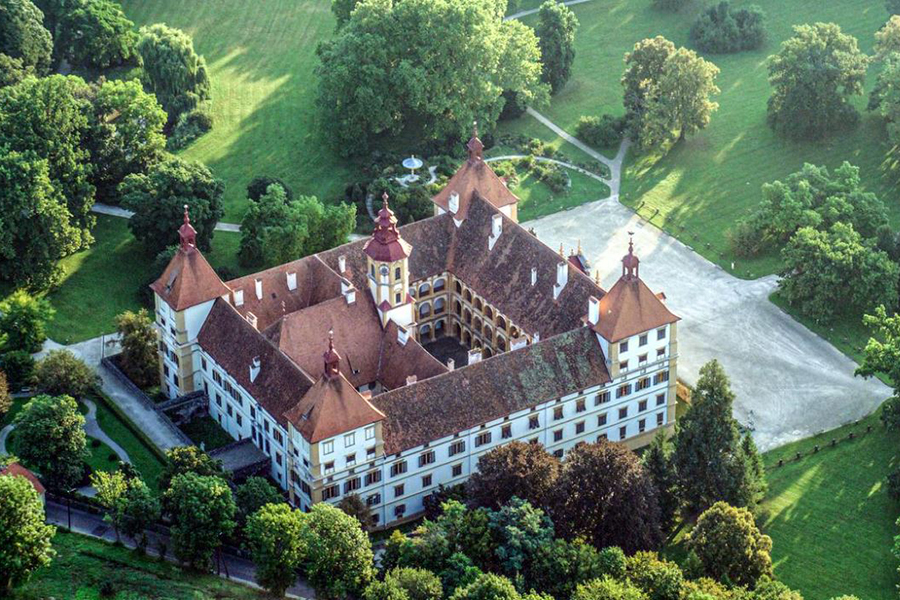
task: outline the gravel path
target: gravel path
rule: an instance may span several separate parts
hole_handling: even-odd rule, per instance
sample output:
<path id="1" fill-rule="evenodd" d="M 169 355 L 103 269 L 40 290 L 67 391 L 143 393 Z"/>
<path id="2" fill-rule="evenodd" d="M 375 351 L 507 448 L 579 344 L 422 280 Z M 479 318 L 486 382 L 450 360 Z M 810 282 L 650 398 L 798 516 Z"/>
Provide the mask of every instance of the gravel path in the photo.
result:
<path id="1" fill-rule="evenodd" d="M 95 203 L 92 207 L 92 211 L 99 214 L 129 219 L 133 216 L 133 212 L 120 207 L 99 203 Z M 215 227 L 215 231 L 236 232 L 240 233 L 240 225 L 230 223 L 218 222 Z"/>
<path id="2" fill-rule="evenodd" d="M 508 20 L 517 19 L 539 12 L 540 8 L 536 8 L 518 12 L 512 15 L 507 16 L 504 20 Z M 580 4 L 591 1 L 592 0 L 569 0 L 561 3 L 568 6 Z"/>

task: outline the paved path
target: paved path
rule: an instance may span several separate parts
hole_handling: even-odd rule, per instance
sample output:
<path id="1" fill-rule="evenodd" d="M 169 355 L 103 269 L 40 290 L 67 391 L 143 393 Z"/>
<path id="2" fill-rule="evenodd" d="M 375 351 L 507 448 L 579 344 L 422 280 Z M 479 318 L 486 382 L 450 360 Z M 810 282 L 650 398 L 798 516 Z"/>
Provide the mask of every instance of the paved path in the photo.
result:
<path id="1" fill-rule="evenodd" d="M 517 19 L 539 12 L 540 8 L 533 9 L 525 10 L 506 17 L 504 20 L 508 20 Z M 561 3 L 568 6 L 580 4 L 591 1 L 589 0 L 569 0 Z"/>
<path id="2" fill-rule="evenodd" d="M 608 185 L 611 185 L 611 180 L 603 177 L 595 173 L 569 163 L 550 158 L 531 155 L 518 154 L 516 155 L 509 155 L 493 157 L 483 160 L 488 163 L 505 160 L 520 160 L 526 158 L 530 158 L 538 162 L 544 162 L 553 164 L 576 171 Z"/>
<path id="3" fill-rule="evenodd" d="M 0 455 L 4 455 L 9 454 L 6 449 L 6 440 L 14 428 L 14 425 L 9 424 L 0 429 Z"/>
<path id="4" fill-rule="evenodd" d="M 117 541 L 114 530 L 103 520 L 102 516 L 71 508 L 72 532 L 111 542 Z M 255 567 L 251 561 L 233 555 L 223 554 L 230 577 L 220 576 L 260 590 L 255 578 Z M 56 525 L 64 530 L 68 524 L 68 508 L 63 504 L 48 500 L 46 504 L 46 519 L 48 523 Z M 303 580 L 299 580 L 289 589 L 288 598 L 315 598 L 314 592 Z M 157 550 L 159 539 L 165 539 L 169 548 L 168 536 L 150 531 L 148 535 L 149 541 L 147 552 L 150 556 L 158 556 Z M 125 547 L 134 548 L 135 544 L 129 539 L 124 537 L 120 540 Z M 176 562 L 170 552 L 166 558 L 171 562 Z"/>
<path id="5" fill-rule="evenodd" d="M 95 203 L 92 207 L 92 211 L 96 213 L 130 219 L 135 214 L 131 211 L 115 206 L 99 203 Z M 218 222 L 215 227 L 215 231 L 240 232 L 240 225 L 230 223 Z"/>
<path id="6" fill-rule="evenodd" d="M 85 431 L 88 436 L 98 439 L 109 446 L 118 456 L 121 461 L 131 464 L 133 462 L 125 449 L 123 448 L 103 431 L 96 418 L 97 410 L 96 404 L 91 399 L 82 399 L 81 401 L 87 406 L 88 412 L 85 416 Z"/>

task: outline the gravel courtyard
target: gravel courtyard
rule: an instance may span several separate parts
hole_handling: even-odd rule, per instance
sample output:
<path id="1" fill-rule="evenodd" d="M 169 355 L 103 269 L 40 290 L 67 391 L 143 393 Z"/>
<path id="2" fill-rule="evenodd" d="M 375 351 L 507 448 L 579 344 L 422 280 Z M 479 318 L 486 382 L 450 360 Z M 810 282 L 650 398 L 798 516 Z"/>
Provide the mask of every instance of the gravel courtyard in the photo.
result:
<path id="1" fill-rule="evenodd" d="M 696 381 L 700 367 L 711 358 L 719 358 L 729 375 L 736 393 L 735 418 L 754 430 L 754 438 L 763 450 L 850 422 L 873 411 L 892 391 L 876 379 L 867 381 L 853 376 L 856 364 L 828 343 L 786 315 L 766 298 L 776 287 L 775 275 L 748 282 L 732 276 L 625 208 L 614 197 L 526 223 L 525 227 L 533 227 L 541 240 L 556 249 L 563 242 L 567 255 L 580 239 L 584 253 L 601 275 L 602 285 L 608 289 L 621 274 L 620 258 L 627 252 L 628 231 L 634 231 L 635 252 L 641 260 L 640 275 L 655 292 L 665 291 L 668 306 L 683 319 L 679 324 L 679 376 L 692 385 Z"/>

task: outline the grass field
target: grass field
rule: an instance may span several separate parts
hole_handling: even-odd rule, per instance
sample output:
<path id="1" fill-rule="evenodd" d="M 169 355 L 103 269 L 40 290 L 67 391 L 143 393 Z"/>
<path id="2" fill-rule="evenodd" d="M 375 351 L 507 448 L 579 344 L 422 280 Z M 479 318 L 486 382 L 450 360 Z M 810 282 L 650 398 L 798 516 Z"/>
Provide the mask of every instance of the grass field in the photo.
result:
<path id="1" fill-rule="evenodd" d="M 719 67 L 720 107 L 707 130 L 679 145 L 666 157 L 629 156 L 622 186 L 622 201 L 729 271 L 732 260 L 740 277 L 756 277 L 776 271 L 780 260 L 774 255 L 748 261 L 734 259 L 727 244 L 727 230 L 759 202 L 761 184 L 784 177 L 808 162 L 835 167 L 846 159 L 861 167 L 864 183 L 888 203 L 895 222 L 900 224 L 900 206 L 892 200 L 898 180 L 884 162 L 889 149 L 881 123 L 866 114 L 859 128 L 817 143 L 791 143 L 778 138 L 766 125 L 766 102 L 770 94 L 765 61 L 791 33 L 791 25 L 819 21 L 833 21 L 858 38 L 863 51 L 871 51 L 874 33 L 887 20 L 883 2 L 875 0 L 843 0 L 834 3 L 815 0 L 734 0 L 732 6 L 761 5 L 768 17 L 769 42 L 760 51 L 706 57 Z M 643 38 L 662 35 L 679 45 L 688 45 L 688 31 L 702 3 L 698 2 L 676 15 L 652 9 L 650 0 L 597 0 L 571 7 L 582 24 L 576 36 L 576 57 L 571 80 L 543 113 L 572 134 L 581 115 L 623 112 L 620 80 L 624 54 Z M 878 68 L 874 66 L 869 74 L 867 90 L 873 85 Z M 535 24 L 536 16 L 524 18 L 525 23 Z M 857 105 L 863 109 L 866 99 L 859 98 Z"/>
<path id="2" fill-rule="evenodd" d="M 851 425 L 773 450 L 765 455 L 767 465 L 775 465 L 780 458 L 790 461 L 798 451 L 808 454 L 817 443 L 821 448 L 820 452 L 768 472 L 769 492 L 763 505 L 761 523 L 765 532 L 773 538 L 773 558 L 776 576 L 810 600 L 822 600 L 848 593 L 869 600 L 890 600 L 896 598 L 898 580 L 897 561 L 891 553 L 894 536 L 898 533 L 895 522 L 900 513 L 900 505 L 889 498 L 885 490 L 885 478 L 897 465 L 900 458 L 900 434 L 887 432 L 881 425 L 876 413 L 855 426 Z M 827 447 L 832 439 L 844 440 L 834 448 Z M 857 433 L 857 440 L 845 440 L 851 430 Z M 868 424 L 873 427 L 872 433 L 863 434 Z"/>
<path id="3" fill-rule="evenodd" d="M 212 417 L 208 416 L 196 418 L 180 427 L 183 432 L 198 446 L 201 446 L 204 450 L 209 451 L 222 447 L 235 441 Z"/>
<path id="4" fill-rule="evenodd" d="M 110 581 L 114 583 L 114 595 L 105 597 L 121 600 L 165 599 L 170 600 L 197 600 L 201 598 L 225 598 L 239 600 L 263 598 L 267 597 L 250 588 L 213 576 L 184 571 L 174 565 L 139 555 L 128 549 L 76 534 L 58 531 L 52 544 L 57 553 L 50 566 L 38 570 L 27 584 L 13 592 L 11 598 L 18 600 L 29 600 L 41 598 L 52 598 L 82 600 L 97 600 L 101 598 L 100 587 L 103 582 Z"/>

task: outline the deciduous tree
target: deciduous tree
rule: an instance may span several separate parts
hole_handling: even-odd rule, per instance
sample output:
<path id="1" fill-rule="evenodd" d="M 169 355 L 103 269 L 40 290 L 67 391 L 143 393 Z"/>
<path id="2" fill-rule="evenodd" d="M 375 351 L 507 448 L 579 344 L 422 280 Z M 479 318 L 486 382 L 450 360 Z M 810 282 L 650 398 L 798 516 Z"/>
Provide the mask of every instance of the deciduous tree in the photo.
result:
<path id="1" fill-rule="evenodd" d="M 280 178 L 266 175 L 261 175 L 253 178 L 247 187 L 247 196 L 250 201 L 257 202 L 267 191 L 270 184 L 278 184 L 285 192 L 288 201 L 293 200 L 294 196 L 293 192 L 289 185 Z"/>
<path id="2" fill-rule="evenodd" d="M 626 53 L 624 61 L 626 66 L 621 82 L 624 89 L 625 118 L 629 132 L 636 140 L 642 129 L 654 92 L 655 84 L 661 77 L 664 71 L 666 62 L 675 53 L 676 49 L 673 43 L 661 36 L 645 39 L 636 44 L 631 52 Z"/>
<path id="3" fill-rule="evenodd" d="M 528 588 L 548 593 L 554 598 L 571 598 L 577 586 L 582 583 L 605 576 L 621 579 L 625 573 L 625 558 L 620 549 L 613 547 L 599 551 L 579 538 L 571 542 L 561 539 L 556 539 L 538 548 L 526 570 L 525 581 Z"/>
<path id="4" fill-rule="evenodd" d="M 166 464 L 159 478 L 159 488 L 163 491 L 169 488 L 172 480 L 178 475 L 192 473 L 203 476 L 212 476 L 222 478 L 226 478 L 221 462 L 213 459 L 206 453 L 195 446 L 183 446 L 173 448 L 166 452 Z"/>
<path id="5" fill-rule="evenodd" d="M 684 579 L 680 567 L 676 564 L 662 559 L 654 552 L 638 552 L 627 559 L 627 579 L 645 594 L 649 600 L 677 600 L 682 599 Z"/>
<path id="6" fill-rule="evenodd" d="M 244 522 L 265 505 L 284 503 L 284 497 L 269 481 L 262 477 L 253 476 L 246 479 L 236 490 L 235 495 L 239 521 Z"/>
<path id="7" fill-rule="evenodd" d="M 538 16 L 539 21 L 535 31 L 538 37 L 541 54 L 542 70 L 542 80 L 550 86 L 552 94 L 560 91 L 571 76 L 571 68 L 575 58 L 574 39 L 579 23 L 573 12 L 565 5 L 553 0 L 549 0 L 541 5 Z"/>
<path id="8" fill-rule="evenodd" d="M 188 112 L 198 106 L 201 102 L 210 98 L 210 83 L 206 64 L 204 58 L 195 52 L 191 37 L 181 30 L 168 27 L 162 24 L 156 24 L 141 28 L 137 49 L 143 63 L 143 80 L 148 90 L 155 94 L 160 103 L 169 115 L 170 122 L 174 122 L 178 115 Z"/>
<path id="9" fill-rule="evenodd" d="M 479 506 L 495 509 L 507 503 L 514 495 L 538 507 L 547 508 L 560 470 L 560 462 L 541 445 L 514 441 L 495 448 L 479 457 L 477 469 L 467 481 L 467 494 L 470 501 Z"/>
<path id="10" fill-rule="evenodd" d="M 772 544 L 772 539 L 761 533 L 754 522 L 753 515 L 746 508 L 736 508 L 724 502 L 717 502 L 704 512 L 699 518 L 696 525 L 689 535 L 687 543 L 689 549 L 698 557 L 706 575 L 717 580 L 726 579 L 738 585 L 745 585 L 752 588 L 762 576 L 772 576 L 772 563 L 770 555 Z"/>
<path id="11" fill-rule="evenodd" d="M 643 467 L 649 475 L 657 491 L 660 510 L 661 525 L 663 532 L 668 532 L 674 524 L 674 520 L 679 508 L 679 501 L 677 495 L 677 479 L 672 460 L 672 445 L 669 441 L 665 432 L 661 430 L 644 452 L 641 459 Z"/>
<path id="12" fill-rule="evenodd" d="M 358 521 L 332 506 L 324 503 L 320 503 L 313 506 L 304 523 L 304 540 L 307 550 L 307 559 L 305 563 L 306 576 L 316 592 L 317 597 L 329 599 L 342 598 L 350 594 L 361 594 L 372 580 L 374 576 L 373 555 L 369 538 L 362 530 Z"/>
<path id="13" fill-rule="evenodd" d="M 508 576 L 518 577 L 532 560 L 539 548 L 551 543 L 554 537 L 554 529 L 552 521 L 541 509 L 533 507 L 529 502 L 514 496 L 511 501 L 490 515 L 490 525 L 497 542 L 496 554 L 501 568 Z"/>
<path id="14" fill-rule="evenodd" d="M 21 350 L 31 353 L 38 352 L 46 338 L 46 325 L 53 318 L 55 311 L 45 298 L 33 296 L 22 290 L 17 290 L 0 303 L 0 332 L 5 338 L 4 351 Z"/>
<path id="15" fill-rule="evenodd" d="M 510 580 L 504 577 L 493 574 L 482 574 L 475 581 L 468 585 L 457 589 L 450 600 L 521 600 L 520 596 L 513 584 Z"/>
<path id="16" fill-rule="evenodd" d="M 123 534 L 135 541 L 138 548 L 142 550 L 146 548 L 147 542 L 146 529 L 159 520 L 161 512 L 160 502 L 143 480 L 137 477 L 128 477 L 126 481 L 126 489 L 120 504 L 120 527 Z"/>
<path id="17" fill-rule="evenodd" d="M 0 421 L 12 407 L 12 397 L 10 393 L 6 375 L 1 369 L 0 372 Z"/>
<path id="18" fill-rule="evenodd" d="M 43 505 L 37 492 L 32 485 L 24 476 L 2 475 L 0 479 L 0 589 L 6 591 L 26 581 L 31 574 L 39 568 L 49 565 L 55 552 L 50 545 L 56 529 L 52 526 L 46 525 Z"/>
<path id="19" fill-rule="evenodd" d="M 127 19 L 120 5 L 112 0 L 71 0 L 69 5 L 59 24 L 59 34 L 56 41 L 57 47 L 71 64 L 82 67 L 103 69 L 124 64 L 132 60 L 136 54 L 135 48 L 138 37 L 134 30 L 134 23 Z"/>
<path id="20" fill-rule="evenodd" d="M 717 53 L 731 53 L 759 48 L 765 42 L 765 15 L 758 6 L 752 5 L 746 8 L 733 10 L 728 1 L 723 1 L 709 7 L 703 11 L 691 28 L 691 38 L 697 48 L 704 52 Z"/>
<path id="21" fill-rule="evenodd" d="M 376 524 L 375 516 L 372 510 L 358 494 L 353 493 L 343 497 L 337 506 L 344 512 L 350 516 L 354 517 L 360 524 L 364 531 L 369 532 Z"/>
<path id="22" fill-rule="evenodd" d="M 29 0 L 5 0 L 0 6 L 0 53 L 21 61 L 22 67 L 31 67 L 39 74 L 45 74 L 51 64 L 52 44 L 51 35 L 43 25 L 43 13 Z"/>
<path id="23" fill-rule="evenodd" d="M 173 157 L 154 166 L 146 173 L 138 173 L 127 176 L 119 188 L 122 206 L 136 213 L 129 220 L 129 229 L 153 254 L 179 242 L 178 230 L 184 220 L 184 205 L 188 206 L 191 222 L 197 233 L 197 245 L 202 250 L 209 250 L 214 232 L 215 225 L 224 213 L 222 205 L 223 184 L 215 178 L 207 167 L 199 163 L 189 162 L 177 157 Z"/>
<path id="24" fill-rule="evenodd" d="M 876 40 L 874 49 L 876 60 L 883 60 L 892 53 L 900 52 L 900 15 L 894 14 L 880 30 L 875 35 Z"/>
<path id="25" fill-rule="evenodd" d="M 36 364 L 34 374 L 36 385 L 40 392 L 56 396 L 65 394 L 77 398 L 81 398 L 96 390 L 98 385 L 98 377 L 95 371 L 82 360 L 66 349 L 51 350 L 51 351 Z"/>
<path id="26" fill-rule="evenodd" d="M 119 336 L 119 342 L 122 350 L 120 356 L 121 365 L 123 370 L 134 383 L 140 387 L 145 387 L 150 385 L 158 379 L 157 341 L 158 337 L 152 321 L 147 310 L 143 308 L 137 312 L 127 311 L 116 316 L 116 329 Z"/>
<path id="27" fill-rule="evenodd" d="M 282 597 L 287 589 L 296 581 L 298 570 L 305 556 L 305 546 L 303 540 L 304 514 L 294 509 L 284 502 L 264 505 L 248 517 L 245 533 L 256 569 L 257 579 L 260 584 L 275 596 Z"/>
<path id="28" fill-rule="evenodd" d="M 580 445 L 570 450 L 557 483 L 552 515 L 558 531 L 565 537 L 571 539 L 581 536 L 596 547 L 618 546 L 628 554 L 641 550 L 655 549 L 662 541 L 659 509 L 656 491 L 648 473 L 642 468 L 636 455 L 624 446 L 602 440 L 598 443 Z"/>
<path id="29" fill-rule="evenodd" d="M 361 0 L 332 0 L 331 6 L 331 10 L 336 20 L 336 29 L 339 29 L 349 21 L 352 12 L 360 1 Z"/>
<path id="30" fill-rule="evenodd" d="M 219 549 L 226 537 L 230 535 L 235 526 L 234 516 L 236 509 L 230 488 L 224 480 L 218 477 L 197 475 L 196 473 L 185 473 L 174 477 L 165 495 L 165 504 L 174 524 L 171 529 L 171 539 L 175 555 L 178 559 L 194 568 L 208 571 L 214 553 Z"/>
<path id="31" fill-rule="evenodd" d="M 389 571 L 385 576 L 385 583 L 394 584 L 405 592 L 406 596 L 410 600 L 441 600 L 443 593 L 441 581 L 436 575 L 424 569 L 408 568 L 399 568 Z"/>
<path id="32" fill-rule="evenodd" d="M 769 61 L 769 81 L 774 90 L 768 102 L 768 122 L 775 130 L 792 139 L 816 139 L 839 127 L 858 122 L 858 113 L 850 102 L 851 97 L 862 94 L 869 59 L 858 47 L 856 38 L 842 32 L 840 27 L 833 23 L 817 23 L 813 25 L 799 25 L 794 27 L 794 36 L 782 43 L 781 50 Z"/>
<path id="33" fill-rule="evenodd" d="M 84 461 L 88 455 L 84 428 L 85 418 L 80 414 L 76 401 L 69 396 L 52 397 L 45 395 L 38 395 L 28 402 L 15 419 L 16 433 L 21 458 L 40 472 L 49 488 L 63 491 L 71 489 L 82 477 L 84 472 Z"/>
<path id="34" fill-rule="evenodd" d="M 609 577 L 604 577 L 600 579 L 596 579 L 578 586 L 571 600 L 647 600 L 646 595 L 642 593 L 640 589 L 635 586 L 627 580 L 623 581 L 618 581 Z"/>

